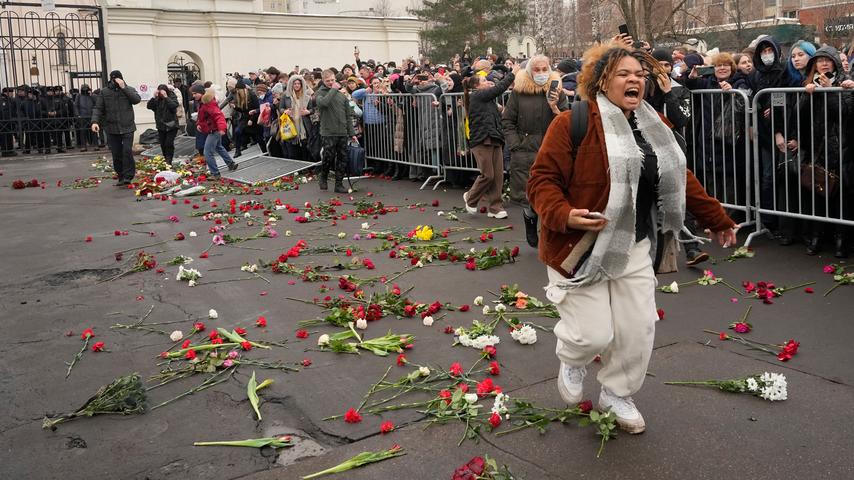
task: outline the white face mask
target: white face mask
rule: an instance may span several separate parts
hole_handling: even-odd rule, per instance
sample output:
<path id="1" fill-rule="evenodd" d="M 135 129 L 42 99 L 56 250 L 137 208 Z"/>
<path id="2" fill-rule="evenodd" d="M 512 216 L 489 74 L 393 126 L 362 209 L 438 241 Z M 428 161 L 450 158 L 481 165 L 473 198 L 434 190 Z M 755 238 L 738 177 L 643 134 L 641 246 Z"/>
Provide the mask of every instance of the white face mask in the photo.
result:
<path id="1" fill-rule="evenodd" d="M 541 73 L 539 74 L 535 74 L 533 77 L 534 82 L 538 85 L 544 85 L 548 80 L 551 74 L 547 73 Z"/>
<path id="2" fill-rule="evenodd" d="M 764 65 L 769 66 L 773 64 L 775 57 L 776 56 L 772 53 L 767 53 L 769 54 L 761 54 L 760 56 L 761 60 Z"/>

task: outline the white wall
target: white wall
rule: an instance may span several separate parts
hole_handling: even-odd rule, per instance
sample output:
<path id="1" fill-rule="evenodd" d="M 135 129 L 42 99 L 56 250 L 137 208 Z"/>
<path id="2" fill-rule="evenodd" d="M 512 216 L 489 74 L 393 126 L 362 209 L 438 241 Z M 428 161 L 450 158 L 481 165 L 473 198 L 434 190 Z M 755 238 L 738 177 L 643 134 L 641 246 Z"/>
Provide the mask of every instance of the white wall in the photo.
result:
<path id="1" fill-rule="evenodd" d="M 203 79 L 224 85 L 225 72 L 245 72 L 270 65 L 289 70 L 296 64 L 305 67 L 339 66 L 353 61 L 353 45 L 358 44 L 363 58 L 381 61 L 394 60 L 398 62 L 404 57 L 417 55 L 420 21 L 408 18 L 389 18 L 298 15 L 267 13 L 207 12 L 183 10 L 162 10 L 122 6 L 105 8 L 109 70 L 120 69 L 127 83 L 134 86 L 144 83 L 155 86 L 167 80 L 166 66 L 170 57 L 177 52 L 189 52 L 199 60 Z M 153 116 L 142 104 L 136 110 L 138 131 L 153 126 Z M 137 0 L 137 3 L 157 4 L 160 0 Z M 250 3 L 255 0 L 231 0 L 231 3 Z"/>

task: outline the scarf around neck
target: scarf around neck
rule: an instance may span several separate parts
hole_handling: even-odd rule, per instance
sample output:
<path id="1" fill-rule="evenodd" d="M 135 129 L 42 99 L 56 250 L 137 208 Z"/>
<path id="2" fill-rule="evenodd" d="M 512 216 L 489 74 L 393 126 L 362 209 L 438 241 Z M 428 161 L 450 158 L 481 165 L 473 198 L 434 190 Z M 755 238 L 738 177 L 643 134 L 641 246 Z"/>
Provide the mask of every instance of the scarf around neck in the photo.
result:
<path id="1" fill-rule="evenodd" d="M 636 236 L 636 200 L 643 159 L 643 155 L 635 140 L 631 126 L 623 111 L 600 93 L 596 99 L 600 112 L 605 138 L 606 153 L 609 167 L 610 191 L 604 214 L 608 221 L 604 229 L 597 234 L 590 256 L 577 268 L 574 277 L 554 283 L 565 290 L 590 285 L 616 278 L 625 271 Z M 635 112 L 638 129 L 656 154 L 658 162 L 658 174 L 657 203 L 652 212 L 654 222 L 662 233 L 679 233 L 684 222 L 686 178 L 686 159 L 672 132 L 648 103 L 644 100 Z M 654 243 L 650 256 L 654 256 L 655 248 Z"/>

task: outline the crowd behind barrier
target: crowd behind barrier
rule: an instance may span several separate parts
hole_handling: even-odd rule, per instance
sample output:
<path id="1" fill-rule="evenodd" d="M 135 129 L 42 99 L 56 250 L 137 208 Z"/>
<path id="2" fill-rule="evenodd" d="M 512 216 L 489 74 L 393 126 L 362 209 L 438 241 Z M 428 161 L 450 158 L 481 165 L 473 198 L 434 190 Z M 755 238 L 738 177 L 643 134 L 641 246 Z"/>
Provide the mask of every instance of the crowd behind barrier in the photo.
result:
<path id="1" fill-rule="evenodd" d="M 815 51 L 801 42 L 792 47 L 788 62 L 777 47 L 776 62 L 788 68 L 789 81 L 762 82 L 769 66 L 754 68 L 748 55 L 737 56 L 738 66 L 727 53 L 704 59 L 696 53 L 674 52 L 672 58 L 652 50 L 653 57 L 671 67 L 672 87 L 682 89 L 679 102 L 664 101 L 659 110 L 682 136 L 689 167 L 712 196 L 720 200 L 744 229 L 754 227 L 745 244 L 771 230 L 786 244 L 799 236 L 812 237 L 824 234 L 827 225 L 839 239 L 854 222 L 854 190 L 850 186 L 854 153 L 851 115 L 854 111 L 854 97 L 845 54 L 837 56 L 832 73 L 815 74 L 814 86 L 806 76 L 818 71 L 809 58 L 829 58 L 826 47 Z M 333 70 L 336 86 L 349 100 L 358 143 L 364 148 L 368 172 L 423 182 L 422 188 L 448 183 L 466 185 L 479 170 L 467 142 L 468 125 L 463 100 L 462 78 L 481 70 L 486 78 L 505 76 L 512 62 L 455 58 L 452 66 L 420 65 L 409 59 L 398 68 L 394 63 L 362 62 L 356 55 L 356 64 Z M 258 142 L 270 147 L 270 155 L 320 162 L 319 118 L 313 95 L 321 85 L 321 69 L 284 73 L 272 67 L 245 77 L 235 73 L 220 87 L 207 81 L 204 87 L 213 89 L 228 121 L 228 135 L 222 140 L 228 149 Z M 99 93 L 85 88 L 65 93 L 61 87 L 4 89 L 0 103 L 0 152 L 4 156 L 104 148 L 104 134 L 90 131 L 92 108 Z M 181 131 L 196 135 L 195 114 L 200 106 L 188 87 L 177 82 L 167 87 L 179 102 L 178 123 Z M 579 62 L 563 60 L 558 65 L 563 90 L 572 100 Z M 650 77 L 646 99 L 656 106 L 654 90 L 663 84 Z M 298 122 L 296 138 L 281 135 L 286 122 Z M 246 88 L 246 100 L 235 105 L 235 89 Z M 766 50 L 777 45 L 768 39 L 757 42 Z M 501 110 L 511 91 L 497 99 Z M 695 69 L 711 63 L 712 74 Z M 505 147 L 505 169 L 509 168 L 510 154 Z M 758 49 L 751 57 L 756 62 L 763 58 Z M 809 52 L 807 60 L 795 58 L 803 51 Z M 299 105 L 301 112 L 294 112 L 290 106 Z"/>

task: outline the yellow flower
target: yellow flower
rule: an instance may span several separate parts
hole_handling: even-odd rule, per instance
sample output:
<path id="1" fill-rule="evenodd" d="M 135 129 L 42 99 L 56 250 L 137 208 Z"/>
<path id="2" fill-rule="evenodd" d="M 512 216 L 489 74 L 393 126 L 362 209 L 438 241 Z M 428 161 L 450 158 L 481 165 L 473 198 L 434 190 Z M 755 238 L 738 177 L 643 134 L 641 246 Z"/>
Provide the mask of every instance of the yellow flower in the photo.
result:
<path id="1" fill-rule="evenodd" d="M 433 235 L 433 229 L 429 226 L 418 226 L 416 229 L 416 237 L 420 240 L 424 241 L 428 241 L 432 239 Z"/>

